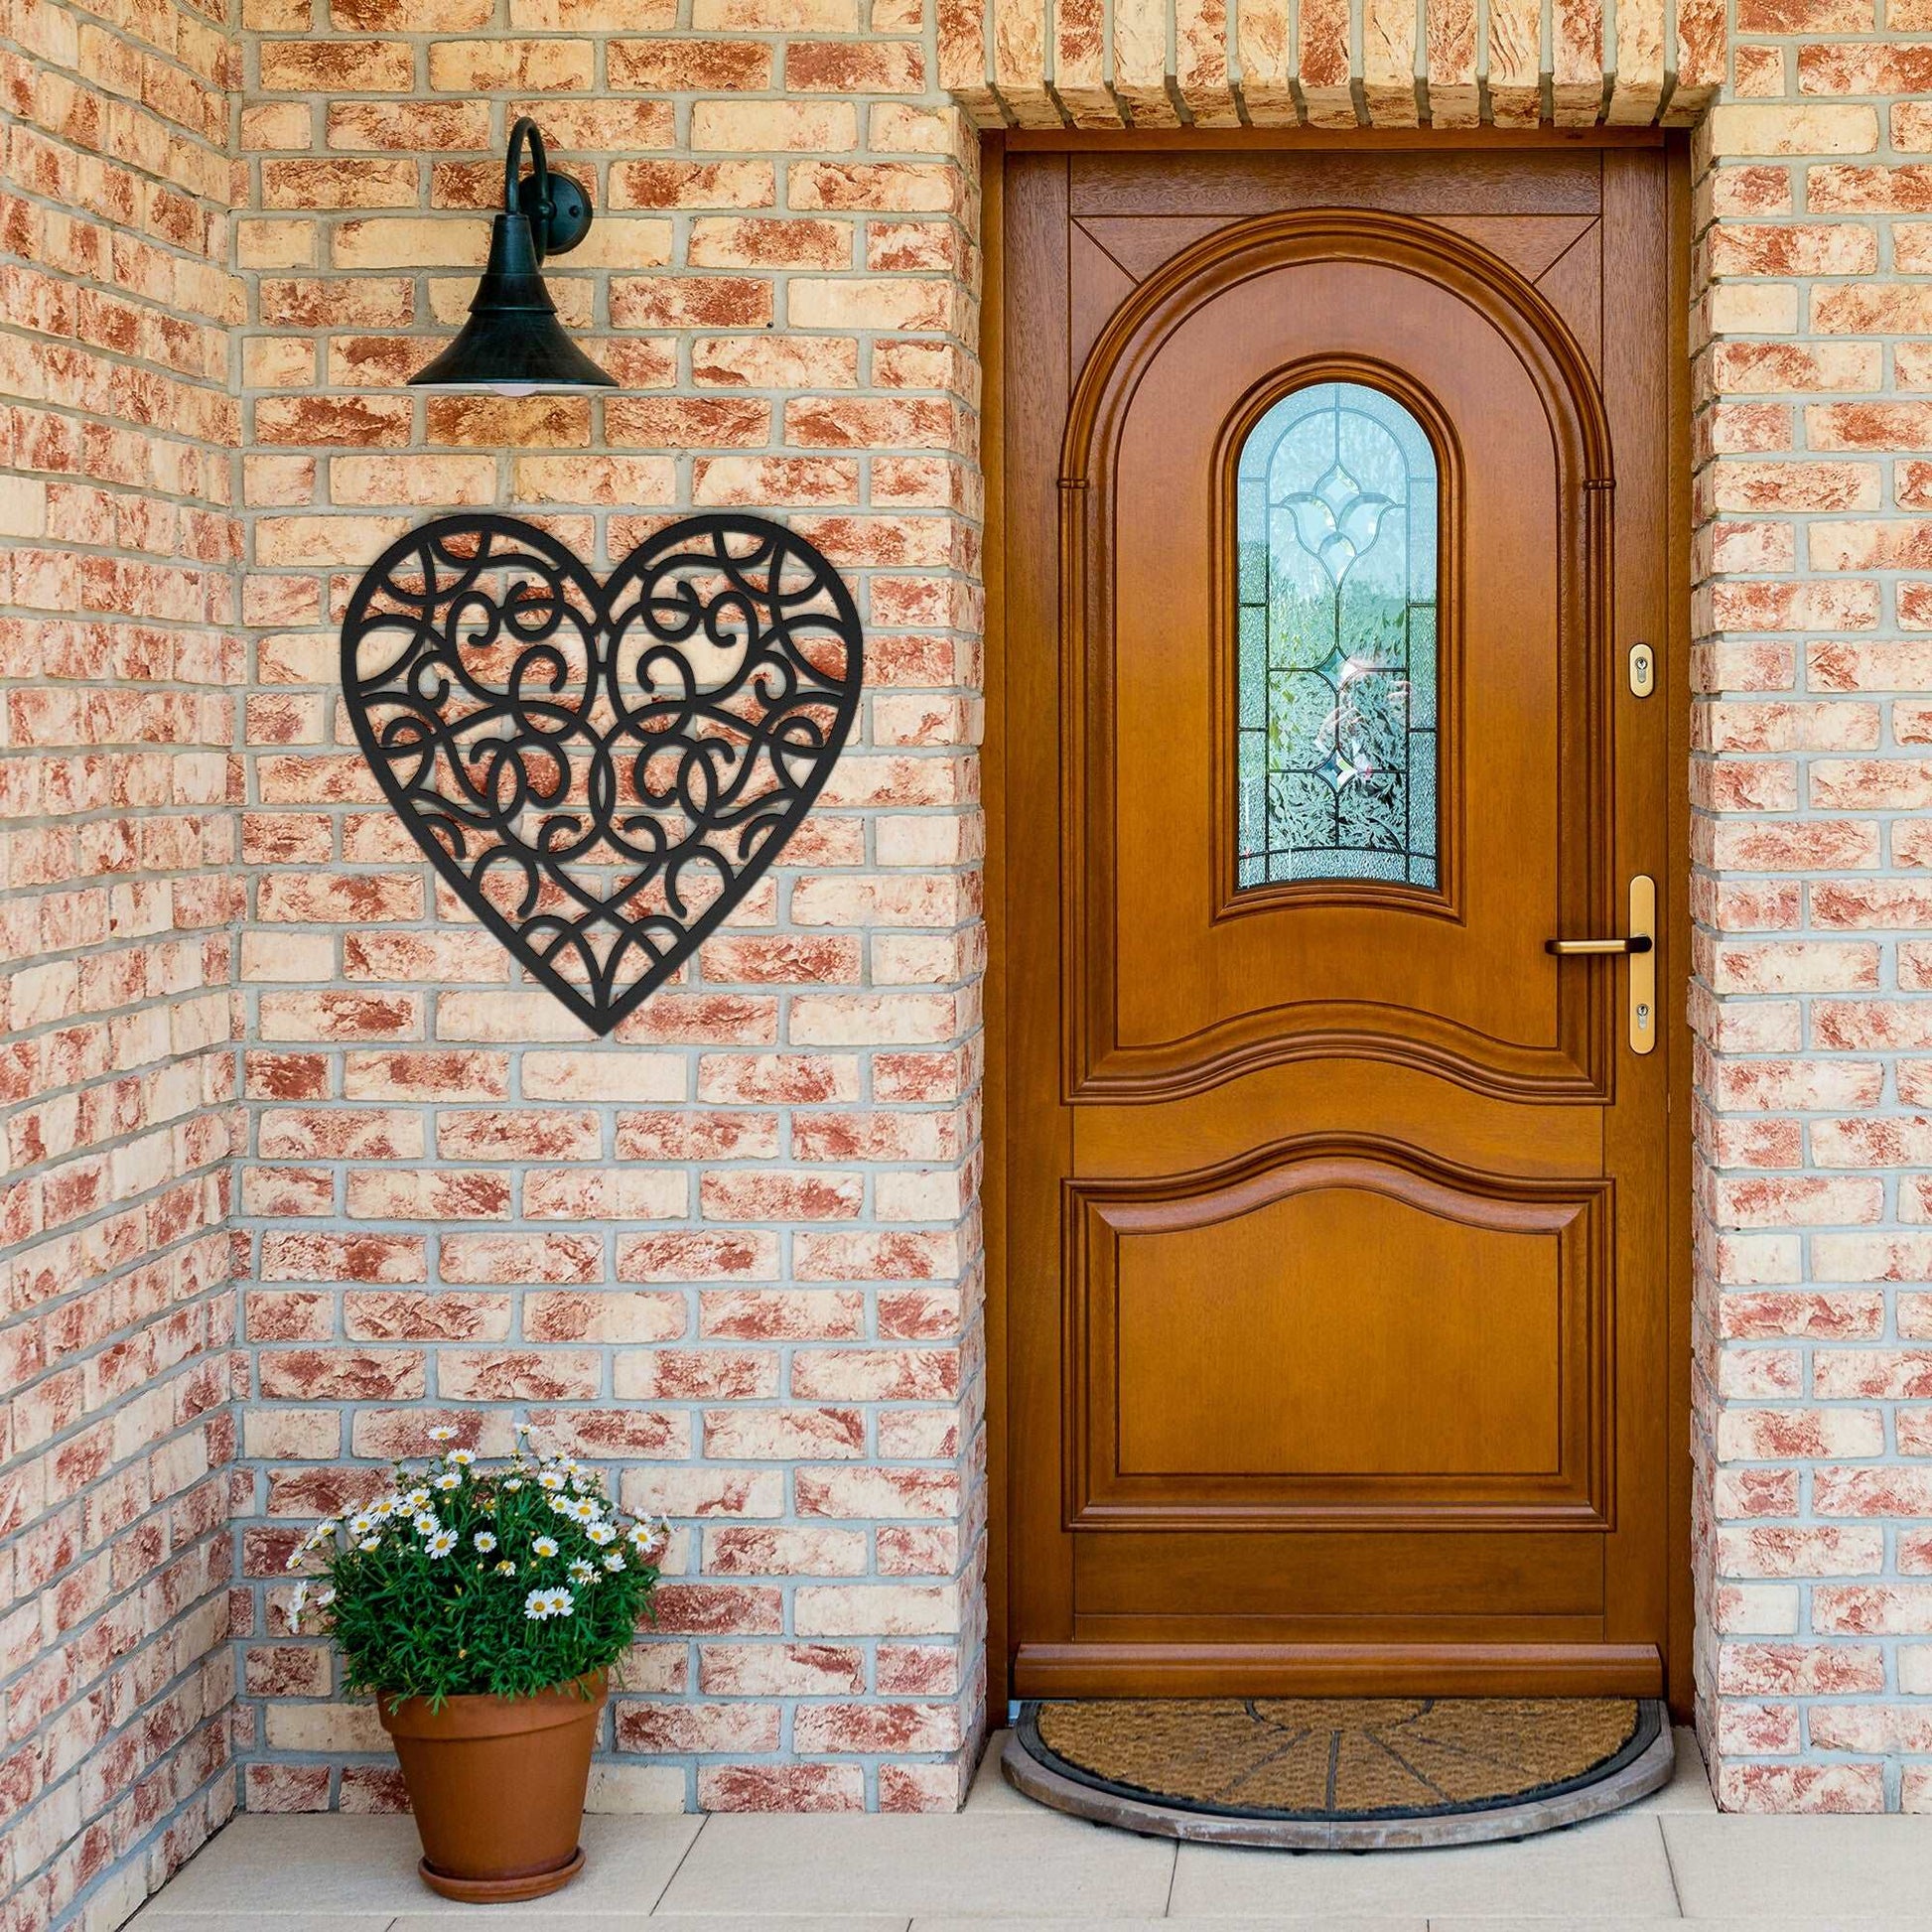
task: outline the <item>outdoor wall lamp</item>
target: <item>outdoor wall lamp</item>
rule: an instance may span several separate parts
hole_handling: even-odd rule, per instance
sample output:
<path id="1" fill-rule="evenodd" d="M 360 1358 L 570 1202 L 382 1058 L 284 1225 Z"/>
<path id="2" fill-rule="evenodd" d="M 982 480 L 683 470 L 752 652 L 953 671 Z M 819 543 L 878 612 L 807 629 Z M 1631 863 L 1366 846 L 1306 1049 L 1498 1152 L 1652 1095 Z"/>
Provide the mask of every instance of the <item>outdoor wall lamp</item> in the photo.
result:
<path id="1" fill-rule="evenodd" d="M 561 327 L 539 270 L 547 255 L 565 253 L 583 240 L 593 220 L 589 199 L 574 179 L 549 173 L 542 134 L 529 117 L 519 117 L 511 129 L 506 157 L 503 210 L 494 216 L 487 260 L 465 326 L 446 349 L 409 381 L 414 386 L 520 395 L 618 386 L 613 378 L 576 345 Z M 527 139 L 534 171 L 519 180 L 521 151 Z"/>

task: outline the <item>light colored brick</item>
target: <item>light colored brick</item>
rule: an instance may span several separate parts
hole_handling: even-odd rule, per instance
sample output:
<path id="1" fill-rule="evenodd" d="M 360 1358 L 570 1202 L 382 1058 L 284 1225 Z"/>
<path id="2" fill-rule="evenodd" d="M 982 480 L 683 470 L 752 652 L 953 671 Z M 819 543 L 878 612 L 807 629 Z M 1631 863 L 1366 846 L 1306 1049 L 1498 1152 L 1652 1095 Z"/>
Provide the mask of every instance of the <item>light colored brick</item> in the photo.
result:
<path id="1" fill-rule="evenodd" d="M 1807 103 L 1799 104 L 1734 104 L 1716 107 L 1709 120 L 1710 138 L 1713 151 L 1724 156 L 1780 155 L 1814 156 L 1872 152 L 1878 145 L 1879 130 L 1876 110 L 1868 105 Z"/>

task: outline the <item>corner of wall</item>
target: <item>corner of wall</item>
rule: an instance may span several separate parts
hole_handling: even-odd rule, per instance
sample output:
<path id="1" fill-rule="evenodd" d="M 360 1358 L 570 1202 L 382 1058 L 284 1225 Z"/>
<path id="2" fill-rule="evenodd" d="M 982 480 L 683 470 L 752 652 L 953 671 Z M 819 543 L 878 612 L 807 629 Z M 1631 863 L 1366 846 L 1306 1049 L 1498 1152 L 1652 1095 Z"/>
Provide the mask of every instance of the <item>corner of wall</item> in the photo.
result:
<path id="1" fill-rule="evenodd" d="M 231 1382 L 236 1301 L 227 1219 L 236 1124 L 232 985 L 239 916 L 237 754 L 244 657 L 239 632 L 238 417 L 230 363 L 241 289 L 229 266 L 231 35 L 225 17 L 178 0 L 108 16 L 63 0 L 32 0 L 9 11 L 0 53 L 0 791 L 5 817 L 0 906 L 0 1114 L 7 1140 L 0 1244 L 0 1685 L 8 1725 L 0 1769 L 0 1920 L 13 1932 L 118 1925 L 233 1809 L 230 1487 L 237 1422 Z"/>

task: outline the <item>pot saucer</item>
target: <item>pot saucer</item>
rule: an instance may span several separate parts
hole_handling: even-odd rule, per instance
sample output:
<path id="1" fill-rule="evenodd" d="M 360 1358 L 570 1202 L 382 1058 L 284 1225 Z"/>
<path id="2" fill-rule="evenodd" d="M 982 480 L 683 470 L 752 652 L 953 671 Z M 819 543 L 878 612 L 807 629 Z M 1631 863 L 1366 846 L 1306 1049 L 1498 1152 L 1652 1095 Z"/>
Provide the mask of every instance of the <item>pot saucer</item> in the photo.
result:
<path id="1" fill-rule="evenodd" d="M 419 1860 L 419 1873 L 426 1885 L 438 1894 L 462 1902 L 516 1902 L 543 1896 L 563 1888 L 582 1870 L 586 1859 L 581 1845 L 566 1863 L 539 1871 L 488 1878 L 472 1878 L 446 1873 L 431 1864 L 427 1858 Z"/>

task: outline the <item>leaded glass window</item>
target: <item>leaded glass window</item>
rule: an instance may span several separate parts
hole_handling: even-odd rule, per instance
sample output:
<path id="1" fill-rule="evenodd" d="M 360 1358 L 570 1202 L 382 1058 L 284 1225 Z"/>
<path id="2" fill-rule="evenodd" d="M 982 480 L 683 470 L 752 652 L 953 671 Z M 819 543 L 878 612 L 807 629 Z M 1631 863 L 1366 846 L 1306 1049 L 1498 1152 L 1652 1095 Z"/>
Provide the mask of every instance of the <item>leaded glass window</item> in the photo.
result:
<path id="1" fill-rule="evenodd" d="M 1371 880 L 1438 885 L 1438 471 L 1433 447 L 1419 420 L 1396 398 L 1364 384 L 1331 380 L 1285 395 L 1254 425 L 1238 463 L 1237 888 L 1319 880 Z"/>

